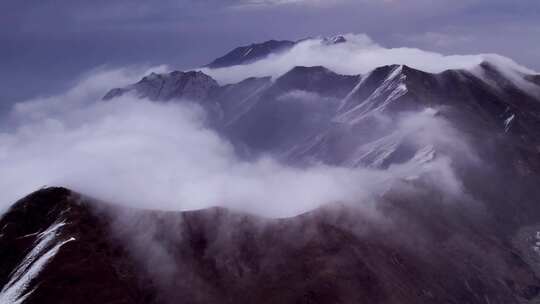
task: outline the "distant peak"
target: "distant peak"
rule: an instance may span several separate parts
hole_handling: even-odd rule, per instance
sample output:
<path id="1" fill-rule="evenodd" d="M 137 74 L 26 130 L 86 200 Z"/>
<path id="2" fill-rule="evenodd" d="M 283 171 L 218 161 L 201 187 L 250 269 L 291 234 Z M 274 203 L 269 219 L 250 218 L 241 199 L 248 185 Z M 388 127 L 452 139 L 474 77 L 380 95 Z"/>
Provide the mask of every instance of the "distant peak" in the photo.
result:
<path id="1" fill-rule="evenodd" d="M 250 63 L 267 57 L 272 54 L 276 54 L 287 50 L 291 48 L 295 45 L 295 42 L 284 40 L 270 40 L 260 43 L 253 43 L 249 45 L 238 47 L 223 56 L 216 59 L 206 66 L 206 67 L 214 69 L 215 68 L 221 68 Z"/>

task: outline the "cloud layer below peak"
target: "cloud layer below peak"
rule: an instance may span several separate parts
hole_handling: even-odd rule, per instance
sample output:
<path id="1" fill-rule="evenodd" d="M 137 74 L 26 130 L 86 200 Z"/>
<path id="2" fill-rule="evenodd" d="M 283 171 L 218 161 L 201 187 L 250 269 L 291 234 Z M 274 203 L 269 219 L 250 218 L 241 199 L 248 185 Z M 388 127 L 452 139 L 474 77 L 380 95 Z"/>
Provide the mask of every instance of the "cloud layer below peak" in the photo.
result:
<path id="1" fill-rule="evenodd" d="M 153 102 L 127 95 L 108 101 L 100 100 L 104 92 L 112 86 L 122 86 L 146 73 L 146 69 L 137 71 L 125 70 L 96 71 L 63 94 L 43 99 L 35 99 L 14 105 L 11 115 L 14 124 L 0 132 L 0 211 L 4 210 L 17 199 L 43 186 L 64 186 L 109 202 L 144 208 L 170 210 L 189 210 L 220 206 L 271 217 L 288 217 L 312 210 L 323 204 L 338 202 L 354 204 L 365 209 L 368 214 L 375 210 L 369 206 L 393 184 L 423 174 L 436 174 L 444 190 L 460 193 L 460 183 L 453 174 L 449 159 L 444 157 L 429 163 L 404 163 L 385 169 L 351 168 L 321 165 L 314 165 L 308 168 L 298 168 L 285 165 L 267 156 L 253 161 L 243 160 L 236 155 L 231 144 L 205 125 L 205 116 L 200 108 L 186 101 L 165 103 Z M 435 130 L 445 138 L 454 138 L 452 128 L 429 113 L 419 113 L 404 117 L 399 129 L 408 130 L 424 141 L 425 130 Z"/>

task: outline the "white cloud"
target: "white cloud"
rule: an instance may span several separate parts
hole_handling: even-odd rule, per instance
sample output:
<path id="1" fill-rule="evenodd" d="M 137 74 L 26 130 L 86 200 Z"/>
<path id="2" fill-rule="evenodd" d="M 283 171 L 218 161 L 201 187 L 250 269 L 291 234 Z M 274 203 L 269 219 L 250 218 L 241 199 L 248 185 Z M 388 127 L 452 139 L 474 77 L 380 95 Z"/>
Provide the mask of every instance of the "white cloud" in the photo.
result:
<path id="1" fill-rule="evenodd" d="M 440 162 L 430 164 L 408 163 L 383 170 L 355 169 L 319 165 L 304 169 L 285 166 L 268 157 L 249 162 L 238 159 L 230 144 L 204 126 L 204 115 L 200 109 L 185 103 L 157 103 L 126 96 L 105 102 L 99 99 L 108 88 L 126 82 L 126 70 L 116 71 L 101 71 L 91 75 L 65 94 L 15 105 L 13 116 L 17 126 L 0 134 L 0 190 L 2 197 L 0 208 L 4 209 L 16 199 L 45 185 L 66 186 L 107 201 L 141 207 L 174 210 L 188 210 L 216 206 L 223 206 L 269 216 L 292 216 L 331 202 L 341 202 L 368 206 L 392 184 L 407 178 L 427 173 L 444 177 L 444 188 L 460 186 L 451 169 L 449 159 L 441 158 Z M 442 132 L 447 129 L 436 120 L 417 120 L 413 121 L 439 125 L 441 128 L 427 127 Z M 307 94 L 296 94 L 303 97 Z"/>
<path id="2" fill-rule="evenodd" d="M 272 55 L 264 59 L 251 64 L 235 66 L 227 68 L 211 69 L 204 68 L 202 71 L 213 77 L 221 83 L 234 83 L 253 76 L 258 77 L 269 76 L 278 77 L 296 66 L 324 66 L 338 73 L 349 75 L 364 74 L 380 66 L 396 64 L 407 65 L 428 72 L 439 72 L 449 69 L 470 69 L 475 67 L 486 60 L 498 63 L 516 70 L 528 73 L 534 73 L 534 71 L 521 66 L 509 59 L 495 54 L 463 55 L 445 55 L 413 48 L 385 48 L 372 41 L 366 34 L 346 34 L 348 42 L 329 46 L 322 43 L 322 39 L 312 39 L 301 42 L 287 52 L 276 55 Z"/>

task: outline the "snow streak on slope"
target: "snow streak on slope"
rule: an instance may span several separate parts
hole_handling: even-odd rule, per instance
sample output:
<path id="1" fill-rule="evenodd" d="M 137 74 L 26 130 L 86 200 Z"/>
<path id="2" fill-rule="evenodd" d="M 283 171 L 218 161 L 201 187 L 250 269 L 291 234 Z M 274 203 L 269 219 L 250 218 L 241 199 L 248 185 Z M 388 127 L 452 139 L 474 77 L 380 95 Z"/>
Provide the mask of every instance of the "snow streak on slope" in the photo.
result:
<path id="1" fill-rule="evenodd" d="M 508 132 L 510 129 L 515 118 L 515 114 L 513 114 L 505 120 L 504 124 L 505 128 L 505 132 Z"/>
<path id="2" fill-rule="evenodd" d="M 263 84 L 252 93 L 238 103 L 239 104 L 235 106 L 235 109 L 237 113 L 233 116 L 227 121 L 225 123 L 226 127 L 232 124 L 239 119 L 244 115 L 249 112 L 252 107 L 257 103 L 258 99 L 256 98 L 258 94 L 259 94 L 271 85 L 269 84 Z"/>
<path id="3" fill-rule="evenodd" d="M 467 146 L 463 145 L 459 146 L 455 145 L 459 141 L 452 140 L 448 140 L 448 137 L 459 136 L 458 134 L 453 134 L 447 130 L 442 129 L 434 122 L 438 120 L 436 110 L 429 108 L 416 115 L 402 115 L 396 122 L 386 129 L 381 136 L 375 140 L 359 145 L 348 162 L 348 166 L 366 166 L 372 168 L 381 168 L 390 165 L 397 161 L 390 161 L 393 157 L 401 160 L 396 162 L 409 162 L 421 166 L 433 161 L 439 156 L 445 157 L 449 155 L 451 151 L 457 152 L 461 155 L 468 155 L 473 158 L 474 154 L 467 150 Z"/>
<path id="4" fill-rule="evenodd" d="M 49 261 L 56 255 L 60 248 L 67 243 L 75 240 L 73 237 L 66 240 L 58 240 L 59 230 L 67 223 L 63 222 L 53 224 L 46 230 L 38 235 L 36 240 L 37 242 L 32 249 L 24 258 L 21 264 L 13 272 L 10 279 L 0 292 L 0 303 L 5 304 L 16 304 L 23 303 L 26 298 L 34 291 L 30 289 L 30 284 L 34 278 L 36 278 Z"/>
<path id="5" fill-rule="evenodd" d="M 365 100 L 355 107 L 337 117 L 336 121 L 344 123 L 354 124 L 363 119 L 367 114 L 371 114 L 377 112 L 383 112 L 390 103 L 398 99 L 407 93 L 408 91 L 407 87 L 405 83 L 406 77 L 403 73 L 403 66 L 399 66 L 395 68 L 378 88 L 374 90 L 372 94 Z"/>
<path id="6" fill-rule="evenodd" d="M 370 77 L 371 73 L 369 73 L 366 75 L 361 77 L 360 81 L 357 84 L 347 95 L 343 100 L 342 99 L 338 108 L 338 111 L 342 110 L 347 104 L 353 96 L 357 93 L 368 78 Z"/>

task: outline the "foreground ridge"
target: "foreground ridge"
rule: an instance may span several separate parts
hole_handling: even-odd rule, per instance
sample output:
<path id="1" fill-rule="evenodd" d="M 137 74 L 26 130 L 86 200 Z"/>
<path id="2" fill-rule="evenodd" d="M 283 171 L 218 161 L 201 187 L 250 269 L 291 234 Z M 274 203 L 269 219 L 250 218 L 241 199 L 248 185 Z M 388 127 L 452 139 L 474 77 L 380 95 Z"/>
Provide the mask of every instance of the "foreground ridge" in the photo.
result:
<path id="1" fill-rule="evenodd" d="M 473 224 L 466 218 L 447 217 L 449 210 L 440 211 L 436 208 L 420 211 L 415 202 L 389 198 L 383 206 L 403 206 L 389 209 L 388 216 L 396 221 L 392 226 L 383 227 L 344 206 L 327 207 L 290 219 L 273 220 L 235 213 L 219 208 L 187 212 L 164 212 L 135 210 L 99 203 L 63 188 L 46 188 L 38 191 L 17 202 L 0 220 L 1 233 L 0 242 L 1 264 L 0 283 L 3 287 L 0 297 L 10 303 L 97 303 L 172 303 L 181 298 L 190 303 L 331 303 L 369 302 L 374 303 L 517 303 L 535 299 L 540 292 L 540 283 L 533 262 L 539 259 L 530 244 L 537 231 L 532 225 L 509 237 L 495 231 L 487 221 L 477 219 Z M 25 271 L 37 267 L 41 268 L 25 281 Z M 414 219 L 415 225 L 410 224 L 405 218 Z M 11 292 L 18 283 L 17 292 Z"/>

